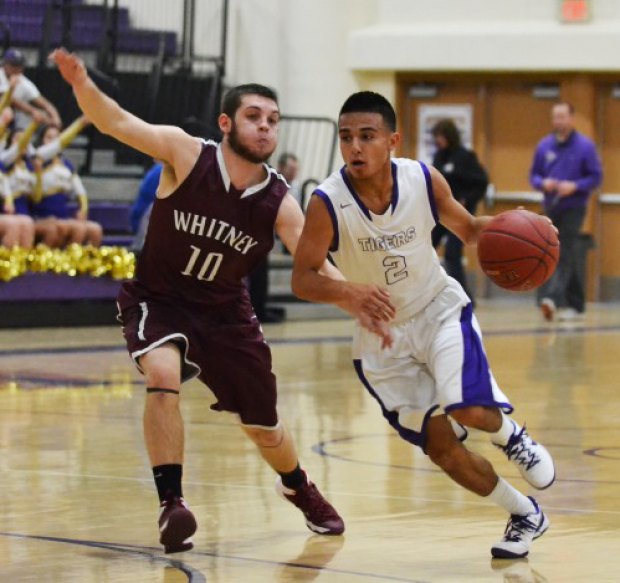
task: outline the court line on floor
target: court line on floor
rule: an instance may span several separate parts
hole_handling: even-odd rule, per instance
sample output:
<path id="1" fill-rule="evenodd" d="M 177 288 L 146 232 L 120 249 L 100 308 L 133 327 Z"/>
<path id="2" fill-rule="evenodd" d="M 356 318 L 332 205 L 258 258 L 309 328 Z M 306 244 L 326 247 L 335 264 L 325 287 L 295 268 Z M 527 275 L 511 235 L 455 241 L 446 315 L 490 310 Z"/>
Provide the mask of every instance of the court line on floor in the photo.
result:
<path id="1" fill-rule="evenodd" d="M 182 572 L 188 576 L 188 583 L 206 583 L 207 579 L 201 572 L 181 561 L 164 557 L 149 551 L 156 551 L 159 549 L 114 543 L 110 543 L 95 541 L 38 535 L 31 535 L 20 533 L 0 532 L 0 536 L 6 537 L 67 544 L 103 549 L 121 553 L 136 555 L 141 558 L 145 558 L 151 561 L 163 563 Z"/>
<path id="2" fill-rule="evenodd" d="M 418 468 L 411 466 L 363 460 L 359 460 L 337 454 L 330 453 L 327 449 L 327 445 L 344 442 L 349 442 L 361 438 L 373 437 L 373 435 L 357 435 L 328 440 L 319 442 L 311 447 L 312 451 L 323 457 L 361 465 L 399 469 L 416 472 L 443 474 L 443 470 L 436 468 Z M 570 483 L 599 484 L 619 484 L 620 480 L 606 480 L 579 478 L 562 478 L 556 477 L 555 482 Z M 594 456 L 588 452 L 600 449 L 610 449 L 608 448 L 595 448 L 590 450 L 582 450 L 582 454 Z M 620 514 L 620 511 L 616 513 Z"/>
<path id="3" fill-rule="evenodd" d="M 41 475 L 83 479 L 104 480 L 112 480 L 116 482 L 134 482 L 152 485 L 152 477 L 139 478 L 106 474 L 102 475 L 64 472 L 55 470 L 47 470 L 5 467 L 3 469 L 4 474 L 15 473 L 37 474 Z M 382 500 L 405 500 L 419 502 L 430 502 L 444 505 L 455 502 L 453 498 L 437 498 L 421 497 L 368 493 L 349 490 L 345 491 L 334 489 L 322 490 L 331 496 L 355 497 Z M 183 485 L 213 488 L 221 488 L 262 491 L 273 491 L 273 485 L 240 484 L 227 481 L 221 482 L 189 480 L 183 479 Z M 620 510 L 604 510 L 585 508 L 550 506 L 545 505 L 545 510 L 555 510 L 570 514 L 605 514 L 620 515 Z M 489 508 L 489 503 L 483 500 L 472 499 L 467 501 L 459 499 L 459 504 Z M 441 470 L 425 469 L 420 470 L 441 473 Z M 619 481 L 601 481 L 605 483 L 617 484 Z"/>
<path id="4" fill-rule="evenodd" d="M 156 553 L 161 550 L 153 547 L 117 543 L 111 543 L 96 541 L 39 535 L 31 535 L 20 533 L 0 532 L 0 536 L 6 537 L 76 545 L 109 550 L 122 553 L 133 554 L 146 558 L 150 561 L 161 562 L 180 570 L 188 576 L 188 583 L 206 583 L 207 579 L 201 572 L 183 562 L 165 557 Z M 197 557 L 206 557 L 259 564 L 287 567 L 330 573 L 336 575 L 353 575 L 364 579 L 384 581 L 395 581 L 405 583 L 429 583 L 418 579 L 411 579 L 393 576 L 314 565 L 292 561 L 279 561 L 204 551 L 194 549 L 190 555 Z"/>
<path id="5" fill-rule="evenodd" d="M 620 332 L 620 325 L 612 325 L 608 326 L 583 326 L 550 328 L 514 329 L 483 330 L 483 337 L 498 336 L 539 336 L 557 334 L 562 335 L 600 333 L 611 333 Z M 10 356 L 49 355 L 69 353 L 117 352 L 127 350 L 123 345 L 107 345 L 95 346 L 63 347 L 0 349 L 0 358 Z M 318 336 L 294 338 L 266 338 L 270 346 L 282 345 L 290 345 L 334 343 L 347 343 L 352 341 L 352 336 Z"/>

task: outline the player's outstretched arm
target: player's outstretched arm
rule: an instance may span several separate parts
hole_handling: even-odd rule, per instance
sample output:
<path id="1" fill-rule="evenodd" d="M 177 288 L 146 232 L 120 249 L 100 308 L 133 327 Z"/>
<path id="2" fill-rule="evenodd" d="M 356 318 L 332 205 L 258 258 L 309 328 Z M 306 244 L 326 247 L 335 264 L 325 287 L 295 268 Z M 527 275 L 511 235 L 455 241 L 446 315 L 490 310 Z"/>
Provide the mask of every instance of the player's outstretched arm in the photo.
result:
<path id="1" fill-rule="evenodd" d="M 358 318 L 363 316 L 382 321 L 390 321 L 395 315 L 395 309 L 389 298 L 389 292 L 380 286 L 356 283 L 332 279 L 321 274 L 334 234 L 330 217 L 323 201 L 313 195 L 308 207 L 304 227 L 296 249 L 292 280 L 293 293 L 302 299 L 315 302 L 335 304 Z"/>
<path id="2" fill-rule="evenodd" d="M 162 160 L 174 168 L 177 181 L 184 179 L 192 168 L 200 151 L 200 140 L 193 138 L 177 127 L 154 125 L 148 123 L 120 107 L 118 103 L 99 90 L 88 74 L 84 63 L 76 55 L 61 48 L 52 52 L 50 58 L 58 67 L 63 79 L 71 85 L 81 110 L 100 131 L 154 158 Z"/>

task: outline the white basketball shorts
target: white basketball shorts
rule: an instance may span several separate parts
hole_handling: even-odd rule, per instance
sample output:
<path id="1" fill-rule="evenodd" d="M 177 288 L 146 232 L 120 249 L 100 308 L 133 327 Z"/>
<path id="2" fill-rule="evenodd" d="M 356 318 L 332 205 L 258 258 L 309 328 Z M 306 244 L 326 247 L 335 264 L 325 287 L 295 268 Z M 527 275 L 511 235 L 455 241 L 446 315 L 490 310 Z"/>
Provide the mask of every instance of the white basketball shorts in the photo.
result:
<path id="1" fill-rule="evenodd" d="M 420 312 L 408 321 L 391 327 L 393 346 L 382 350 L 377 336 L 358 326 L 353 343 L 354 366 L 364 386 L 378 402 L 385 417 L 404 439 L 425 449 L 425 424 L 431 416 L 470 406 L 486 406 L 497 407 L 508 413 L 512 412 L 512 406 L 497 384 L 490 370 L 482 342 L 481 332 L 468 298 L 458 283 L 451 279 L 449 284 Z M 457 436 L 463 440 L 467 434 L 463 427 L 451 420 Z"/>

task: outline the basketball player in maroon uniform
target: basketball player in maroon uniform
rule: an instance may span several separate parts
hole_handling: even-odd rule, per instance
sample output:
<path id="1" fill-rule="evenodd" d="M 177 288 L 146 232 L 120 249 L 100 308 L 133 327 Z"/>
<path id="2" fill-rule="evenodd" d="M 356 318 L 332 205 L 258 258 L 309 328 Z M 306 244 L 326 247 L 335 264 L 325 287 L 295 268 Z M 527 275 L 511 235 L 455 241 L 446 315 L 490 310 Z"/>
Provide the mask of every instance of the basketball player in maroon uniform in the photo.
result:
<path id="1" fill-rule="evenodd" d="M 144 416 L 145 439 L 162 508 L 158 524 L 166 553 L 190 550 L 197 522 L 183 500 L 182 475 L 184 431 L 179 405 L 181 383 L 196 376 L 213 391 L 218 401 L 212 409 L 237 413 L 243 430 L 254 442 L 265 460 L 279 475 L 276 489 L 301 510 L 311 531 L 332 536 L 344 532 L 344 522 L 300 467 L 292 438 L 279 420 L 276 409 L 276 381 L 271 369 L 271 357 L 242 280 L 271 251 L 274 229 L 293 254 L 304 223 L 301 209 L 289 193 L 287 183 L 265 163 L 276 147 L 279 113 L 276 94 L 262 85 L 244 85 L 231 89 L 225 96 L 219 121 L 224 140 L 220 143 L 193 138 L 177 127 L 151 125 L 130 114 L 96 88 L 80 59 L 60 48 L 50 56 L 72 88 L 81 109 L 99 130 L 165 164 L 135 280 L 124 284 L 118 300 L 124 333 L 131 356 L 146 379 L 147 392 Z M 350 301 L 366 305 L 369 314 L 387 319 L 393 315 L 386 292 L 375 286 L 358 286 L 359 294 Z M 326 263 L 325 274 L 342 277 Z"/>

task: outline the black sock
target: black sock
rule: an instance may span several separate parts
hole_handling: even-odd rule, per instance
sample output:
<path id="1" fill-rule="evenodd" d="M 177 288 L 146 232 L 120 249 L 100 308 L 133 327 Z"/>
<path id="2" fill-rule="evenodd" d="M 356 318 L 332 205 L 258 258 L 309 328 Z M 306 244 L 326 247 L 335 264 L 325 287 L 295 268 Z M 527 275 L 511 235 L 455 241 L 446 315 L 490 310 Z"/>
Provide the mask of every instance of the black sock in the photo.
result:
<path id="1" fill-rule="evenodd" d="M 162 501 L 170 497 L 183 497 L 181 481 L 182 481 L 183 466 L 180 464 L 167 464 L 158 466 L 152 468 L 155 481 L 160 501 Z"/>
<path id="2" fill-rule="evenodd" d="M 293 471 L 285 473 L 278 472 L 281 477 L 283 485 L 288 489 L 295 490 L 305 483 L 307 480 L 305 472 L 301 469 L 299 463 Z"/>

